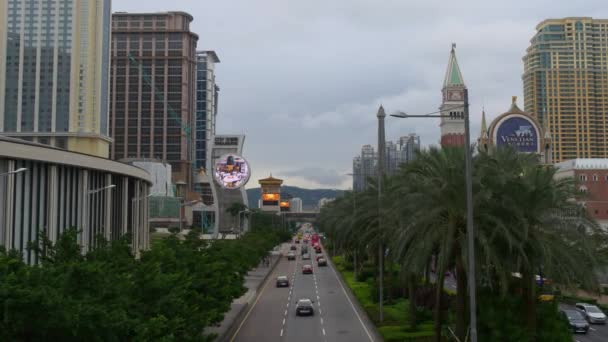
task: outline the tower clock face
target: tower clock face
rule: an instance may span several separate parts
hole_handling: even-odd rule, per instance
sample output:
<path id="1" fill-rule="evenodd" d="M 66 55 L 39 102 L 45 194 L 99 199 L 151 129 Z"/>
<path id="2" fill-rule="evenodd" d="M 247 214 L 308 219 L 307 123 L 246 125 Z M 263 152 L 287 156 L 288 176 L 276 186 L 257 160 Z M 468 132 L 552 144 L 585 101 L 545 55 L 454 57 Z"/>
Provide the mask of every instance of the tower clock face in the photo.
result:
<path id="1" fill-rule="evenodd" d="M 461 92 L 457 91 L 452 91 L 454 92 L 449 92 L 449 100 L 453 100 L 457 101 L 462 100 L 462 96 Z"/>

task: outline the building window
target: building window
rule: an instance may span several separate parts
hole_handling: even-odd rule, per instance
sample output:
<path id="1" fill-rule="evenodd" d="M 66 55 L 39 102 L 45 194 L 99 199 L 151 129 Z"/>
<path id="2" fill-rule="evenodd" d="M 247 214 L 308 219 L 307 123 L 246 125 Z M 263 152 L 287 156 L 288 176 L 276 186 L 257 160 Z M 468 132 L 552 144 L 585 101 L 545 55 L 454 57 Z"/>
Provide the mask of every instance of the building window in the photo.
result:
<path id="1" fill-rule="evenodd" d="M 581 174 L 580 176 L 579 174 L 579 180 L 582 181 L 587 181 L 587 176 L 585 174 Z"/>
<path id="2" fill-rule="evenodd" d="M 598 175 L 594 174 L 593 177 L 593 181 L 598 181 L 599 179 Z"/>

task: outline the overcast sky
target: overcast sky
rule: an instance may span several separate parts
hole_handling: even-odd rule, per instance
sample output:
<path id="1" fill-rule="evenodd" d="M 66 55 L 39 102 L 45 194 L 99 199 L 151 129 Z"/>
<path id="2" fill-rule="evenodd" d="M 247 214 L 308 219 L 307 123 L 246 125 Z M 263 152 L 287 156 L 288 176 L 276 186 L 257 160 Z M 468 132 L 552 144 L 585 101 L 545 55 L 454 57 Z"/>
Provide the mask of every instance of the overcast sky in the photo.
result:
<path id="1" fill-rule="evenodd" d="M 376 110 L 381 103 L 389 113 L 400 110 L 415 114 L 435 111 L 441 103 L 441 88 L 452 42 L 457 44 L 457 57 L 470 94 L 473 140 L 479 135 L 481 111 L 484 105 L 489 121 L 509 108 L 512 95 L 517 95 L 519 105 L 523 108 L 522 86 L 523 56 L 538 23 L 544 19 L 577 16 L 608 17 L 608 7 L 605 0 L 582 1 L 528 0 L 494 1 L 483 0 L 453 1 L 425 0 L 230 0 L 214 1 L 192 0 L 113 0 L 113 10 L 133 12 L 186 11 L 194 16 L 191 30 L 199 35 L 198 50 L 216 50 L 221 62 L 216 69 L 220 93 L 217 134 L 246 134 L 244 155 L 254 171 L 247 188 L 258 187 L 257 180 L 271 174 L 285 179 L 285 184 L 311 188 L 351 188 L 352 159 L 364 144 L 376 145 Z M 438 121 L 427 119 L 402 120 L 388 117 L 386 121 L 387 141 L 412 132 L 419 134 L 424 146 L 437 144 L 439 139 Z"/>

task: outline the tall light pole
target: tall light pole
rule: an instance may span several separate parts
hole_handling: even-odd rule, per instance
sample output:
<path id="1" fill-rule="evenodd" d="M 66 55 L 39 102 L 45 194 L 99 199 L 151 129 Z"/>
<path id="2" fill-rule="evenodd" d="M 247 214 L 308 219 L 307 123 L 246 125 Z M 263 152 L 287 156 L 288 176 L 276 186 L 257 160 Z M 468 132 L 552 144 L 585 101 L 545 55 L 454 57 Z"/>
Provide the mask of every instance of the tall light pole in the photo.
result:
<path id="1" fill-rule="evenodd" d="M 450 109 L 464 109 L 465 141 L 465 175 L 466 209 L 467 231 L 468 265 L 469 263 L 468 278 L 469 299 L 470 313 L 470 342 L 477 342 L 477 327 L 476 304 L 475 249 L 475 235 L 473 221 L 472 186 L 472 162 L 470 138 L 470 125 L 469 110 L 468 89 L 464 88 L 464 106 Z M 450 117 L 450 115 L 439 114 L 441 111 L 420 115 L 410 115 L 403 112 L 398 112 L 395 114 L 391 114 L 391 116 L 401 118 L 435 118 Z"/>
<path id="2" fill-rule="evenodd" d="M 21 173 L 27 171 L 27 168 L 19 168 L 19 169 L 0 174 L 0 178 L 2 176 L 6 176 Z"/>
<path id="3" fill-rule="evenodd" d="M 103 191 L 115 188 L 117 186 L 113 184 L 105 187 L 92 190 L 91 189 L 88 193 L 89 195 L 97 193 Z"/>
<path id="4" fill-rule="evenodd" d="M 381 208 L 382 202 L 382 184 L 385 171 L 385 155 L 386 151 L 385 144 L 385 122 L 384 122 L 386 115 L 383 107 L 380 106 L 377 113 L 378 123 L 378 161 L 377 170 L 378 182 L 377 186 L 378 190 L 378 213 L 379 245 L 378 249 L 379 287 L 379 322 L 383 321 L 383 275 L 384 253 L 385 255 L 382 232 L 382 212 Z"/>

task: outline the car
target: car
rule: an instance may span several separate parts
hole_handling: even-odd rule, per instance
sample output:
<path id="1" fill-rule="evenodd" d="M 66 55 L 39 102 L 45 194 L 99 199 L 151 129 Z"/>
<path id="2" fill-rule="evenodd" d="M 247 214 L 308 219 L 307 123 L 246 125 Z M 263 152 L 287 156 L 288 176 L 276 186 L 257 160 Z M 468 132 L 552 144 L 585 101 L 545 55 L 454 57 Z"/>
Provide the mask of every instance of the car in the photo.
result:
<path id="1" fill-rule="evenodd" d="M 571 330 L 575 333 L 582 333 L 586 334 L 589 329 L 589 324 L 580 312 L 576 310 L 568 309 L 562 309 L 560 311 L 563 318 L 569 323 Z"/>
<path id="2" fill-rule="evenodd" d="M 276 287 L 289 287 L 289 281 L 287 276 L 278 276 L 276 280 Z"/>
<path id="3" fill-rule="evenodd" d="M 293 252 L 289 252 L 287 255 L 287 259 L 290 260 L 296 260 L 296 254 Z"/>
<path id="4" fill-rule="evenodd" d="M 309 260 L 311 259 L 310 254 L 306 253 L 302 255 L 302 260 Z"/>
<path id="5" fill-rule="evenodd" d="M 315 252 L 317 253 L 321 253 L 322 251 L 321 247 L 318 245 L 315 247 Z"/>
<path id="6" fill-rule="evenodd" d="M 324 258 L 324 255 L 322 254 L 317 254 L 315 259 L 318 261 L 320 258 Z"/>
<path id="7" fill-rule="evenodd" d="M 296 244 L 299 244 L 300 242 L 299 238 L 298 240 L 297 238 L 295 241 Z"/>
<path id="8" fill-rule="evenodd" d="M 576 303 L 576 307 L 590 324 L 606 324 L 607 316 L 596 306 L 591 304 L 581 303 Z"/>
<path id="9" fill-rule="evenodd" d="M 306 254 L 308 253 L 308 249 L 304 244 L 301 249 L 301 254 L 304 255 L 302 254 Z"/>
<path id="10" fill-rule="evenodd" d="M 290 250 L 293 250 L 291 251 L 296 250 L 297 250 L 297 247 L 295 245 L 291 245 Z"/>
<path id="11" fill-rule="evenodd" d="M 313 301 L 307 298 L 301 298 L 303 299 L 299 299 L 296 303 L 296 316 L 307 315 L 313 316 L 314 312 Z"/>
<path id="12" fill-rule="evenodd" d="M 313 269 L 312 265 L 307 264 L 302 266 L 302 274 L 311 274 L 313 273 Z"/>
<path id="13" fill-rule="evenodd" d="M 318 258 L 317 260 L 318 266 L 327 266 L 327 260 L 324 258 Z"/>

